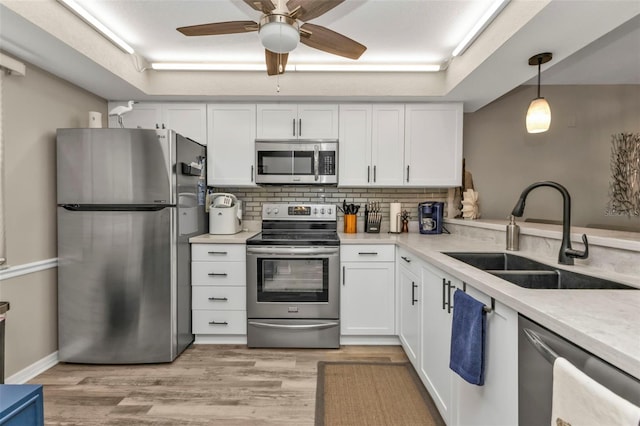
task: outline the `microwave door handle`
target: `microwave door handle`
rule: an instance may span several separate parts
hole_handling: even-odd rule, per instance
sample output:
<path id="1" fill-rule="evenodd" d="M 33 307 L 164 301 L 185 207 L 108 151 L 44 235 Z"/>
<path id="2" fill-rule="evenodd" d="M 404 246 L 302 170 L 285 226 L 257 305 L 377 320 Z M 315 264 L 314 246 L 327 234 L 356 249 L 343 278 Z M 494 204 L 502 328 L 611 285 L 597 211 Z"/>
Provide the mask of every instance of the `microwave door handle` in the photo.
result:
<path id="1" fill-rule="evenodd" d="M 314 145 L 314 174 L 315 172 L 314 180 L 317 181 L 319 180 L 319 147 L 318 145 Z"/>

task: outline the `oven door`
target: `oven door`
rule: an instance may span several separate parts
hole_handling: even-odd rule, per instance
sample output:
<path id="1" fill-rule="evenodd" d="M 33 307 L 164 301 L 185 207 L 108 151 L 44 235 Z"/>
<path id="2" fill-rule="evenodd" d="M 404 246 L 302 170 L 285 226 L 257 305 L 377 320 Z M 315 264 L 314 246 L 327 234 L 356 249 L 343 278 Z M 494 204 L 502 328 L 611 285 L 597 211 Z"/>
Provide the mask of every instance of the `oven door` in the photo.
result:
<path id="1" fill-rule="evenodd" d="M 247 251 L 247 313 L 249 318 L 310 319 L 316 318 L 335 319 L 339 318 L 339 247 L 268 247 L 264 246 L 254 247 L 248 246 Z"/>
<path id="2" fill-rule="evenodd" d="M 337 142 L 316 141 L 294 142 L 288 143 L 284 142 L 256 141 L 256 163 L 257 167 L 256 184 L 275 184 L 297 183 L 306 184 L 328 184 L 337 183 Z"/>

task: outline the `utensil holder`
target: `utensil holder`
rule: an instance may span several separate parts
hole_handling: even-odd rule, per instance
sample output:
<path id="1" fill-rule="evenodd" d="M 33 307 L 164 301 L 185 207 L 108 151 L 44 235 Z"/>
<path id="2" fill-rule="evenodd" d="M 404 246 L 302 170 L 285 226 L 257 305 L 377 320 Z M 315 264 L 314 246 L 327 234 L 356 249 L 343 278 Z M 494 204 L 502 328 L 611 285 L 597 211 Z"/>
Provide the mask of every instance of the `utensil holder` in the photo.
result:
<path id="1" fill-rule="evenodd" d="M 357 233 L 357 215 L 353 214 L 345 214 L 344 217 L 344 233 Z"/>

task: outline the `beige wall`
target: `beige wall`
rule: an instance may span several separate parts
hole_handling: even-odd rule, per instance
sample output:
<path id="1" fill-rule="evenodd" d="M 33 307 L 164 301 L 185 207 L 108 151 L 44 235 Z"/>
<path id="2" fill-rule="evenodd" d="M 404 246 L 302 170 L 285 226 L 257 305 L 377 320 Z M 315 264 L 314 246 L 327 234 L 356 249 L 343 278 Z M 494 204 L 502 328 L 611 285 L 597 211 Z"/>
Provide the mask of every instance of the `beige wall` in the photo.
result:
<path id="1" fill-rule="evenodd" d="M 481 217 L 489 219 L 504 219 L 509 215 L 523 189 L 531 183 L 547 180 L 556 181 L 568 189 L 572 199 L 572 225 L 604 224 L 609 227 L 622 226 L 640 230 L 640 217 L 613 217 L 606 214 L 609 197 L 611 135 L 620 132 L 640 132 L 640 85 L 612 85 L 608 86 L 542 86 L 541 93 L 550 103 L 552 114 L 551 129 L 543 134 L 527 134 L 525 127 L 525 117 L 529 102 L 536 96 L 536 86 L 522 86 L 474 113 L 466 114 L 464 126 L 464 155 L 467 169 L 472 173 L 475 187 L 479 193 Z M 528 195 L 524 217 L 558 220 L 562 219 L 562 205 L 560 193 L 550 188 L 538 188 Z"/>
<path id="2" fill-rule="evenodd" d="M 5 76 L 2 80 L 2 126 L 5 156 L 5 199 L 6 243 L 8 264 L 13 267 L 56 257 L 56 219 L 55 132 L 58 127 L 87 127 L 89 110 L 102 112 L 104 118 L 107 112 L 107 101 L 28 64 L 26 76 Z M 5 376 L 10 376 L 57 350 L 57 290 L 56 269 L 51 269 L 0 281 L 0 299 L 12 303 L 6 322 L 6 347 Z"/>

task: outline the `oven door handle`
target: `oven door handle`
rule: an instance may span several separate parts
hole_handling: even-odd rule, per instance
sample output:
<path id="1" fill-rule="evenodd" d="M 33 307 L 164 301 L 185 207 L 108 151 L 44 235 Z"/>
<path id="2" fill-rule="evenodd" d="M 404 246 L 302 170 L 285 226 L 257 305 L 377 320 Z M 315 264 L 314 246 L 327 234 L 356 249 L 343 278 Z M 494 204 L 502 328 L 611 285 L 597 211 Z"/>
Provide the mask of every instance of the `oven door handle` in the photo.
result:
<path id="1" fill-rule="evenodd" d="M 340 324 L 337 322 L 333 322 L 314 324 L 275 324 L 259 322 L 252 321 L 248 321 L 248 324 L 253 326 L 265 328 L 288 329 L 325 329 L 337 326 Z"/>
<path id="2" fill-rule="evenodd" d="M 308 248 L 255 248 L 247 248 L 247 254 L 285 255 L 317 255 L 338 254 L 340 249 L 334 248 L 318 248 L 316 247 Z"/>

